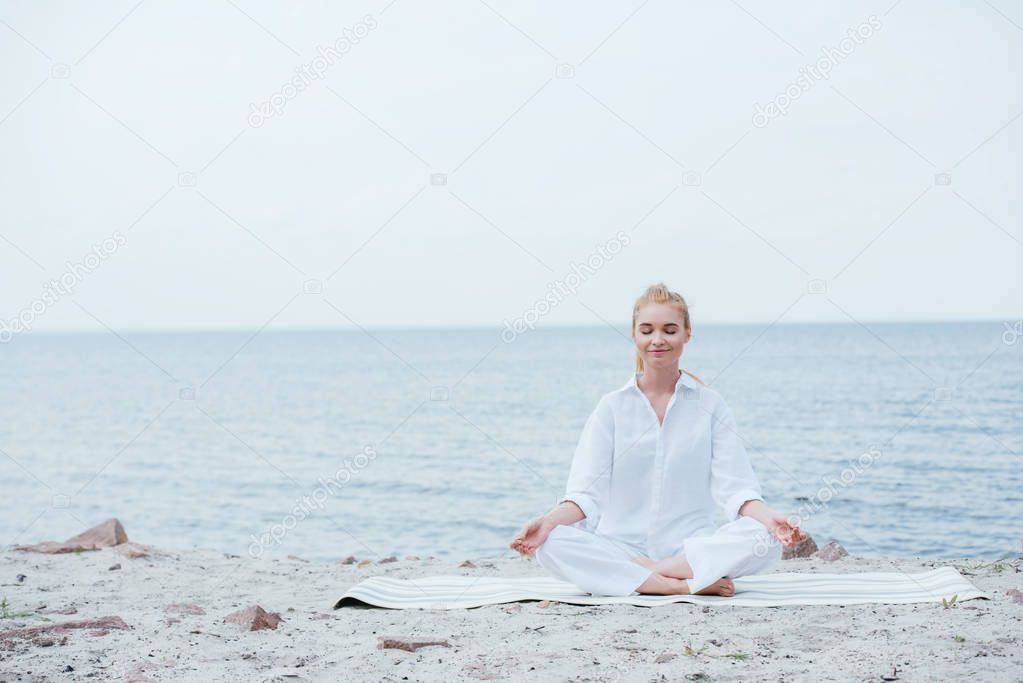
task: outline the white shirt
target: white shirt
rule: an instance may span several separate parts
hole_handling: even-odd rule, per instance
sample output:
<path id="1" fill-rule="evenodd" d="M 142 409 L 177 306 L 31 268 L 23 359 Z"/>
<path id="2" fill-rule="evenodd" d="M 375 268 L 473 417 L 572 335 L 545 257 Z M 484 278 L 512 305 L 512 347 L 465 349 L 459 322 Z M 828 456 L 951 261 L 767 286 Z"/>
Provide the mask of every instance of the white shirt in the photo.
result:
<path id="1" fill-rule="evenodd" d="M 738 510 L 746 500 L 762 499 L 759 485 L 737 431 L 734 416 L 720 395 L 681 372 L 661 425 L 651 403 L 638 387 L 638 372 L 622 387 L 603 396 L 586 422 L 573 458 L 564 499 L 574 501 L 587 516 L 578 526 L 646 550 L 649 557 L 660 558 L 678 551 L 686 537 L 713 533 L 715 505 L 723 509 L 729 521 L 738 519 Z"/>

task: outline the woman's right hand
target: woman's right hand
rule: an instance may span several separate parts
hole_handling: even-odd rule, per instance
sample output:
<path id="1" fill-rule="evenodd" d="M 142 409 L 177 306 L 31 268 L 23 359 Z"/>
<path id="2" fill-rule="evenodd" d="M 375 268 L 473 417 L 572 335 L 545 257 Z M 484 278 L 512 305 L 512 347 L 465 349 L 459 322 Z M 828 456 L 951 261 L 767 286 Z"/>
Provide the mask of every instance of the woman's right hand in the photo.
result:
<path id="1" fill-rule="evenodd" d="M 527 522 L 511 541 L 510 546 L 524 556 L 532 555 L 544 543 L 556 524 L 550 521 L 548 517 L 544 515 Z"/>

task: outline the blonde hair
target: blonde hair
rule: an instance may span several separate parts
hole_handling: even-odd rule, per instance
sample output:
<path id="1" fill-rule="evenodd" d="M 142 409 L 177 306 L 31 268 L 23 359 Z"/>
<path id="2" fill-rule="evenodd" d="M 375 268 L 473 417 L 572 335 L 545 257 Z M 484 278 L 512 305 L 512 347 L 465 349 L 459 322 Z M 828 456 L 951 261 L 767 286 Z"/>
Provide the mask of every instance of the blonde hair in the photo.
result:
<path id="1" fill-rule="evenodd" d="M 691 332 L 691 327 L 688 306 L 682 295 L 669 289 L 664 283 L 657 283 L 649 286 L 646 290 L 635 302 L 632 318 L 632 330 L 634 334 L 639 311 L 643 306 L 650 303 L 656 303 L 660 304 L 667 303 L 675 304 L 679 309 L 686 330 Z M 641 354 L 637 348 L 635 359 L 636 371 L 641 373 L 645 370 Z"/>

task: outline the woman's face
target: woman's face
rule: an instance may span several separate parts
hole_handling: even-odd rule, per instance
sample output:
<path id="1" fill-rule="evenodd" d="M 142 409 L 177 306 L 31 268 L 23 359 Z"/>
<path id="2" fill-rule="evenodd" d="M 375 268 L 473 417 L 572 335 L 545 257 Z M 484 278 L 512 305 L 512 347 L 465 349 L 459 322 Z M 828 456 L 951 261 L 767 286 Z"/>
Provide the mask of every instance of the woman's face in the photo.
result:
<path id="1" fill-rule="evenodd" d="M 644 305 L 639 311 L 633 331 L 633 338 L 646 368 L 676 368 L 684 346 L 691 339 L 691 330 L 685 329 L 683 319 L 677 305 L 666 303 L 650 303 Z"/>

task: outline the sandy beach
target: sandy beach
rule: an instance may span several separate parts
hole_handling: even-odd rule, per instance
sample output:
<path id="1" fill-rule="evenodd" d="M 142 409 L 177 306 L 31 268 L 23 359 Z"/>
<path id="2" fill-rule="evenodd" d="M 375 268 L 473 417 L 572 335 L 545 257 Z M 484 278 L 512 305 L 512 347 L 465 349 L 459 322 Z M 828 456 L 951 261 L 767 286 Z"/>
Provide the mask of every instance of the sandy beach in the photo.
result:
<path id="1" fill-rule="evenodd" d="M 7 549 L 0 554 L 3 606 L 0 628 L 0 670 L 4 681 L 91 680 L 151 681 L 480 680 L 629 681 L 694 680 L 1018 681 L 1023 679 L 1023 604 L 1011 596 L 1023 586 L 1023 559 L 1007 561 L 842 558 L 830 563 L 812 557 L 782 561 L 773 571 L 816 572 L 921 571 L 950 563 L 990 596 L 945 607 L 935 604 L 788 607 L 767 609 L 681 604 L 655 608 L 624 606 L 585 607 L 534 602 L 449 611 L 404 611 L 377 609 L 331 609 L 336 599 L 351 585 L 376 574 L 407 578 L 441 574 L 524 576 L 544 573 L 534 560 L 509 556 L 472 560 L 473 567 L 438 559 L 312 563 L 297 557 L 258 560 L 210 550 L 170 550 L 127 544 L 88 552 L 45 554 Z M 224 617 L 255 604 L 282 617 L 276 628 L 248 632 Z M 381 636 L 447 640 L 447 644 L 411 651 L 378 648 Z M 85 620 L 87 628 L 40 629 Z"/>

